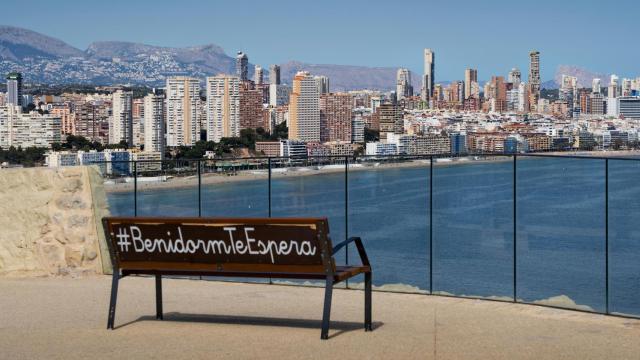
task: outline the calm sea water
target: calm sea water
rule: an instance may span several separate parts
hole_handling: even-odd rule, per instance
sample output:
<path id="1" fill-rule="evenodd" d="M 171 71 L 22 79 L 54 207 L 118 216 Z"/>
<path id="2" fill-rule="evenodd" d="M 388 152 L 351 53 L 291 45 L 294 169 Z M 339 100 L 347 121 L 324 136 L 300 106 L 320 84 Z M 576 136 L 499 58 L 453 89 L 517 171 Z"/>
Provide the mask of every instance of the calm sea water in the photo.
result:
<path id="1" fill-rule="evenodd" d="M 514 166 L 512 161 L 433 167 L 433 214 L 429 213 L 429 167 L 376 169 L 348 172 L 348 205 L 345 196 L 345 175 L 341 173 L 272 179 L 272 216 L 327 216 L 329 220 L 334 244 L 348 236 L 362 236 L 374 270 L 374 285 L 403 284 L 423 290 L 429 290 L 429 258 L 430 220 L 432 216 L 433 272 L 433 290 L 460 295 L 512 297 L 514 293 L 514 260 L 516 295 L 522 301 L 536 301 L 564 295 L 579 305 L 585 305 L 597 311 L 606 311 L 606 262 L 605 161 L 596 159 L 524 159 L 518 158 L 514 192 Z M 609 311 L 640 315 L 640 161 L 609 160 Z M 229 216 L 266 217 L 268 213 L 268 185 L 266 179 L 223 184 L 203 185 L 203 216 Z M 197 216 L 197 189 L 193 188 L 144 190 L 138 192 L 138 215 Z M 133 215 L 133 193 L 109 193 L 108 197 L 112 214 Z M 355 249 L 350 249 L 350 262 L 358 261 Z M 517 211 L 514 220 L 514 194 Z M 342 254 L 338 260 L 347 261 Z"/>

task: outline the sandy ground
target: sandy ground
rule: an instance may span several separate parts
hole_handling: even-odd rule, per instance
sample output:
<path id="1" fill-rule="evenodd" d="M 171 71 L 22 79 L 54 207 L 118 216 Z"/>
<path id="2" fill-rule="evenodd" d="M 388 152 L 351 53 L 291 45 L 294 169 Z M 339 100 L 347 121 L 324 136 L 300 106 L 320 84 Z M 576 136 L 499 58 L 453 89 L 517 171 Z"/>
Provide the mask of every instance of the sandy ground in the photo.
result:
<path id="1" fill-rule="evenodd" d="M 314 359 L 319 358 L 352 359 L 634 359 L 640 358 L 640 321 L 527 305 L 420 295 L 374 292 L 373 307 L 374 332 L 362 331 L 363 293 L 357 290 L 335 290 L 333 302 L 332 327 L 329 341 L 319 340 L 323 290 L 318 288 L 183 280 L 165 280 L 165 321 L 154 320 L 154 281 L 150 278 L 126 278 L 121 281 L 115 331 L 105 330 L 110 283 L 110 276 L 75 278 L 0 279 L 0 357 L 7 359 L 165 358 L 248 359 Z"/>

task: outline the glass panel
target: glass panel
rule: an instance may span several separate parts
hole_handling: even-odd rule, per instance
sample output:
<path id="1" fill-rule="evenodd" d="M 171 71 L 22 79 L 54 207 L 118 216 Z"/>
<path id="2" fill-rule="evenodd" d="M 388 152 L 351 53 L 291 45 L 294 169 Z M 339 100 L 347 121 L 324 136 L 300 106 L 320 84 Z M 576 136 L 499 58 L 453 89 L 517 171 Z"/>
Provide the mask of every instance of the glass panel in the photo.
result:
<path id="1" fill-rule="evenodd" d="M 133 167 L 132 163 L 126 162 L 116 162 L 112 163 L 109 162 L 98 165 L 103 176 L 105 189 L 109 206 L 110 215 L 115 216 L 134 216 L 134 182 L 130 172 L 124 171 L 124 167 Z M 114 163 L 116 166 L 114 171 Z"/>
<path id="2" fill-rule="evenodd" d="M 640 176 L 640 161 L 618 160 L 609 159 L 609 259 L 610 311 L 614 313 L 622 313 L 640 316 L 640 230 L 638 226 L 640 218 L 640 188 L 637 183 Z"/>
<path id="3" fill-rule="evenodd" d="M 330 236 L 334 245 L 345 240 L 345 158 L 319 158 L 282 159 L 273 162 L 272 177 L 272 217 L 327 217 L 329 221 Z M 341 251 L 335 258 L 338 265 L 346 263 L 345 252 Z"/>
<path id="4" fill-rule="evenodd" d="M 197 161 L 172 160 L 167 160 L 160 162 L 137 162 L 138 177 L 137 182 L 138 192 L 138 216 L 198 216 L 198 202 Z"/>
<path id="5" fill-rule="evenodd" d="M 604 311 L 605 299 L 605 259 L 604 255 L 605 233 L 605 167 L 604 160 L 565 158 L 519 158 L 517 168 L 517 240 L 518 282 L 517 295 L 522 301 L 595 311 Z"/>
<path id="6" fill-rule="evenodd" d="M 479 158 L 439 159 L 435 162 L 433 174 L 433 243 L 434 248 L 433 271 L 434 291 L 464 296 L 498 297 L 507 300 L 513 297 L 513 159 L 506 157 Z"/>
<path id="7" fill-rule="evenodd" d="M 429 186 L 430 162 L 428 158 L 403 161 L 396 159 L 378 159 L 367 157 L 361 157 L 349 165 L 349 236 L 361 236 L 374 272 L 373 280 L 374 285 L 384 290 L 415 292 L 427 292 L 429 288 Z M 360 263 L 355 246 L 351 245 L 349 251 L 351 263 Z M 354 287 L 362 286 L 363 279 L 354 279 Z"/>
<path id="8" fill-rule="evenodd" d="M 268 163 L 266 159 L 241 159 L 236 160 L 211 160 L 203 161 L 202 176 L 202 216 L 233 217 L 265 217 L 269 216 L 268 207 Z"/>

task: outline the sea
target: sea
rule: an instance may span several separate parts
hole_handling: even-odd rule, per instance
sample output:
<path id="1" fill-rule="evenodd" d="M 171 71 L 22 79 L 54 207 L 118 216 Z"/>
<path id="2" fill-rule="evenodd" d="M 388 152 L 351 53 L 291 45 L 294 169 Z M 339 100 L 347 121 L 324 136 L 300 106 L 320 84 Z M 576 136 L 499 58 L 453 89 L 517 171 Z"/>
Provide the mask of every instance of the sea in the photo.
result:
<path id="1" fill-rule="evenodd" d="M 353 236 L 361 236 L 372 265 L 374 285 L 383 289 L 436 293 L 544 303 L 593 311 L 640 315 L 640 161 L 613 159 L 537 158 L 518 157 L 517 161 L 473 162 L 430 167 L 428 162 L 412 167 L 373 167 L 358 171 L 320 173 L 309 176 L 278 176 L 271 180 L 271 217 L 323 216 L 329 219 L 331 237 L 334 244 Z M 247 217 L 265 217 L 269 215 L 269 188 L 267 179 L 202 185 L 202 216 Z M 198 191 L 196 187 L 147 189 L 138 191 L 137 212 L 139 216 L 198 216 Z M 107 193 L 112 215 L 133 215 L 133 191 Z M 348 251 L 337 255 L 338 263 L 359 263 L 357 252 L 352 246 Z"/>

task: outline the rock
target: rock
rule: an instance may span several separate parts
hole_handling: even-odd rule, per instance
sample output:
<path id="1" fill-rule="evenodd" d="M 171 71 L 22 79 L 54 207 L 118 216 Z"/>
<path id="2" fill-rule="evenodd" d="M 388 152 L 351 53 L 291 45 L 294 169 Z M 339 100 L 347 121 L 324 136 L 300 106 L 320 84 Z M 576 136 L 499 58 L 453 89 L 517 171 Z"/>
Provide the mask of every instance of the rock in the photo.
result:
<path id="1" fill-rule="evenodd" d="M 96 259 L 97 255 L 97 252 L 94 250 L 89 248 L 85 248 L 84 251 L 84 257 L 88 260 L 90 261 Z"/>
<path id="2" fill-rule="evenodd" d="M 61 197 L 56 200 L 56 204 L 58 208 L 65 210 L 74 209 L 82 209 L 86 208 L 86 204 L 81 198 L 77 197 L 68 197 L 64 196 L 66 197 Z"/>
<path id="3" fill-rule="evenodd" d="M 81 267 L 83 258 L 83 250 L 69 245 L 65 247 L 65 261 L 67 266 L 73 268 L 77 268 Z"/>
<path id="4" fill-rule="evenodd" d="M 72 178 L 64 182 L 64 184 L 62 190 L 64 192 L 74 192 L 81 191 L 82 189 L 82 184 L 81 180 L 76 178 Z"/>
<path id="5" fill-rule="evenodd" d="M 71 228 L 83 227 L 87 225 L 89 221 L 89 217 L 88 216 L 80 215 L 74 214 L 76 215 L 71 215 L 68 220 L 68 227 Z"/>

